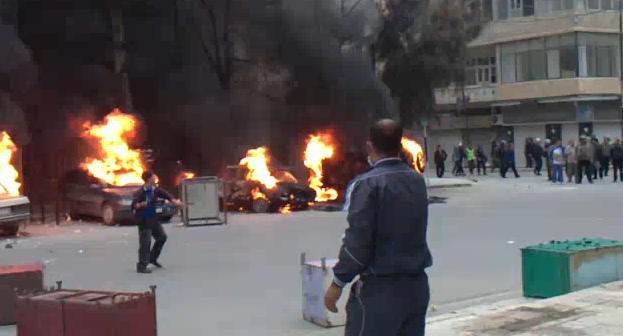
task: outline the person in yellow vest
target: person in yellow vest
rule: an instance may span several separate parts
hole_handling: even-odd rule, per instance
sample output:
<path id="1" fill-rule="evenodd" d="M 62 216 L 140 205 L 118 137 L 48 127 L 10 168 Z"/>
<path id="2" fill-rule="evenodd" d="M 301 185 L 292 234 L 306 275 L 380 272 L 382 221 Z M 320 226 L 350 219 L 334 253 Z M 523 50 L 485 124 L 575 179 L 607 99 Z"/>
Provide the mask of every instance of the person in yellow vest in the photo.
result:
<path id="1" fill-rule="evenodd" d="M 474 149 L 471 144 L 468 144 L 467 148 L 466 149 L 466 154 L 468 163 L 468 167 L 470 172 L 470 176 L 474 174 L 475 162 L 475 154 Z"/>

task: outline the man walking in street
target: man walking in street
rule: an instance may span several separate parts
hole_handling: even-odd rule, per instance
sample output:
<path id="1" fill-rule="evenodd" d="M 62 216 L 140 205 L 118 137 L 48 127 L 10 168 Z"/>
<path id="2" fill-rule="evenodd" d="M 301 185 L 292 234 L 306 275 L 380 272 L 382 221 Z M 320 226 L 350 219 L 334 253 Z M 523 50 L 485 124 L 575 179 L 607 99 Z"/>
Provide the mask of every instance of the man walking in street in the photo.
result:
<path id="1" fill-rule="evenodd" d="M 173 198 L 167 191 L 158 187 L 156 183 L 157 179 L 156 175 L 151 171 L 147 171 L 142 174 L 142 178 L 145 184 L 134 193 L 131 207 L 135 214 L 135 220 L 138 224 L 139 236 L 139 261 L 137 264 L 137 273 L 151 273 L 151 270 L 147 268 L 150 263 L 159 268 L 163 267 L 158 261 L 162 249 L 167 239 L 167 236 L 161 223 L 160 223 L 156 214 L 156 200 L 160 198 L 168 200 L 180 208 L 185 208 L 184 204 L 178 200 Z M 151 241 L 152 235 L 155 240 L 153 248 L 151 250 Z"/>
<path id="2" fill-rule="evenodd" d="M 476 151 L 477 171 L 477 172 L 480 177 L 480 171 L 482 167 L 483 175 L 487 176 L 486 170 L 486 166 L 487 158 L 486 156 L 482 145 L 479 145 L 477 150 Z"/>
<path id="3" fill-rule="evenodd" d="M 335 277 L 325 295 L 324 304 L 329 311 L 337 312 L 336 303 L 342 294 L 342 288 L 359 274 L 359 280 L 351 287 L 350 296 L 346 307 L 347 317 L 345 336 L 408 336 L 425 336 L 425 319 L 430 297 L 429 285 L 425 269 L 433 264 L 426 238 L 428 212 L 426 187 L 423 177 L 397 158 L 401 147 L 402 127 L 393 120 L 381 120 L 370 129 L 367 147 L 374 168 L 355 178 L 350 184 L 346 193 L 344 209 L 347 213 L 348 228 L 345 233 L 339 255 L 339 261 L 333 269 Z"/>
<path id="4" fill-rule="evenodd" d="M 524 153 L 526 160 L 526 168 L 533 168 L 533 157 L 532 153 L 533 149 L 533 142 L 532 138 L 526 138 L 525 148 Z"/>
<path id="5" fill-rule="evenodd" d="M 608 175 L 611 157 L 611 148 L 609 136 L 605 136 L 601 145 L 600 167 L 599 171 L 600 179 L 603 179 L 604 175 L 606 178 Z"/>
<path id="6" fill-rule="evenodd" d="M 445 161 L 447 158 L 447 153 L 440 147 L 442 146 L 438 144 L 436 150 L 434 154 L 434 160 L 436 167 L 436 171 L 438 178 L 442 178 L 445 171 Z"/>
<path id="7" fill-rule="evenodd" d="M 593 173 L 591 169 L 593 163 L 592 162 L 594 155 L 594 150 L 591 144 L 587 142 L 587 137 L 584 135 L 580 135 L 580 142 L 576 149 L 576 156 L 578 164 L 577 165 L 578 169 L 577 174 L 577 183 L 582 184 L 582 180 L 584 173 L 587 177 L 590 184 L 594 183 L 592 177 Z"/>
<path id="8" fill-rule="evenodd" d="M 562 146 L 562 140 L 557 140 L 553 146 L 551 151 L 552 173 L 552 183 L 554 184 L 558 183 L 563 184 L 563 166 L 565 154 L 564 149 Z"/>
<path id="9" fill-rule="evenodd" d="M 613 166 L 613 182 L 617 182 L 617 177 L 620 176 L 621 183 L 623 180 L 623 147 L 621 144 L 619 139 L 616 138 L 614 144 L 611 148 L 611 158 Z"/>
<path id="10" fill-rule="evenodd" d="M 573 139 L 569 139 L 568 144 L 565 148 L 565 163 L 566 161 L 565 168 L 568 183 L 572 183 L 572 179 L 576 178 L 577 164 L 577 160 L 575 152 L 576 151 Z"/>
<path id="11" fill-rule="evenodd" d="M 453 153 L 453 157 L 454 165 L 453 172 L 455 176 L 465 176 L 465 175 L 463 167 L 463 159 L 465 156 L 461 143 L 459 143 L 459 145 L 455 147 Z"/>
<path id="12" fill-rule="evenodd" d="M 506 174 L 509 169 L 512 170 L 516 178 L 520 177 L 516 169 L 515 161 L 515 157 L 514 144 L 512 143 L 508 143 L 507 147 L 508 147 L 504 152 L 504 158 L 502 172 L 502 178 L 506 178 Z"/>
<path id="13" fill-rule="evenodd" d="M 496 168 L 500 168 L 499 146 L 500 146 L 499 142 L 495 141 L 492 141 L 491 150 L 490 156 L 492 161 L 492 164 L 490 168 L 490 172 L 493 173 Z"/>

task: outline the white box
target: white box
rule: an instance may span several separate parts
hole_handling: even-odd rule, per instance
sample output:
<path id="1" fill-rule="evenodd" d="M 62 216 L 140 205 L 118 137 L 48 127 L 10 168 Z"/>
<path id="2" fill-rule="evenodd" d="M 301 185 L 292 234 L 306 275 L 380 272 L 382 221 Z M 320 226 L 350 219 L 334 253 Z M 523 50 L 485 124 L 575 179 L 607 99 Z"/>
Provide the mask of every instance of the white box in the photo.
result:
<path id="1" fill-rule="evenodd" d="M 305 253 L 301 253 L 301 268 L 303 296 L 303 318 L 307 321 L 325 327 L 331 327 L 342 326 L 346 324 L 346 314 L 345 307 L 349 297 L 351 284 L 355 282 L 354 280 L 344 288 L 341 296 L 337 303 L 338 313 L 333 313 L 326 309 L 324 303 L 324 295 L 334 279 L 333 268 L 337 263 L 338 259 L 331 259 L 327 260 L 324 258 L 319 261 L 305 262 Z"/>

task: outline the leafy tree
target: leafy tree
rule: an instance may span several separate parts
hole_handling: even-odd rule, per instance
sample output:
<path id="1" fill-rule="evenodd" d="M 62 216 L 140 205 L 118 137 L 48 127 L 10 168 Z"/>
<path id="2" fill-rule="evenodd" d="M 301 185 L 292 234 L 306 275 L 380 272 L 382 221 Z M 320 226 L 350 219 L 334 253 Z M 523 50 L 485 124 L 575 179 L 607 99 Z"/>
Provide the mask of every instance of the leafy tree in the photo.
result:
<path id="1" fill-rule="evenodd" d="M 385 3 L 382 9 L 384 20 L 383 28 L 377 40 L 371 47 L 372 61 L 379 64 L 383 81 L 388 85 L 394 96 L 399 98 L 399 108 L 401 117 L 406 127 L 410 127 L 419 118 L 431 118 L 434 107 L 434 88 L 446 86 L 453 83 L 463 84 L 465 77 L 465 62 L 468 42 L 480 29 L 479 15 L 473 15 L 477 9 L 460 0 L 443 0 L 430 6 L 424 1 L 402 0 L 390 0 Z"/>

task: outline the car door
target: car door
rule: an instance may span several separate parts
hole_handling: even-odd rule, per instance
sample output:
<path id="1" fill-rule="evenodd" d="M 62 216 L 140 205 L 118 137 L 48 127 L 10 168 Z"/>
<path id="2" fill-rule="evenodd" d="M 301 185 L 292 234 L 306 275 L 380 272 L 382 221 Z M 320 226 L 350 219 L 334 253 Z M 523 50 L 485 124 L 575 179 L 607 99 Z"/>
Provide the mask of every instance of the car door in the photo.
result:
<path id="1" fill-rule="evenodd" d="M 78 170 L 74 170 L 67 173 L 64 179 L 63 188 L 64 195 L 66 199 L 70 204 L 71 211 L 75 214 L 86 214 L 85 199 L 85 184 L 89 181 L 87 181 L 86 176 L 82 171 Z"/>
<path id="2" fill-rule="evenodd" d="M 101 216 L 101 209 L 106 197 L 105 187 L 102 182 L 98 179 L 89 175 L 88 178 L 88 184 L 86 185 L 85 196 L 85 205 L 89 214 L 95 216 Z"/>

